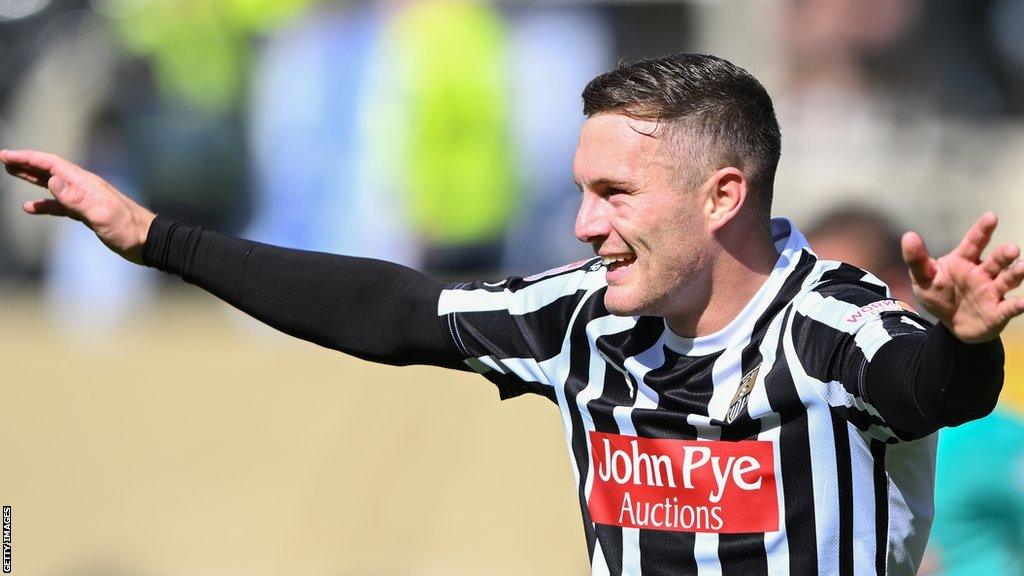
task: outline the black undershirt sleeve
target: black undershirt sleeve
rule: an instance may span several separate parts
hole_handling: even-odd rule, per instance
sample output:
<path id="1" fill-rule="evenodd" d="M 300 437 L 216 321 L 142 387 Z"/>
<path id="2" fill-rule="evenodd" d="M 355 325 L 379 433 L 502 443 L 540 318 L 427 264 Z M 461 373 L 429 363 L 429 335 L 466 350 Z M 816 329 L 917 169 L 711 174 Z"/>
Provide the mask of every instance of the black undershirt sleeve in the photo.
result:
<path id="1" fill-rule="evenodd" d="M 1004 350 L 1000 339 L 981 344 L 968 344 L 958 340 L 942 323 L 937 323 L 926 332 L 897 337 L 883 345 L 868 364 L 863 382 L 865 399 L 878 410 L 885 421 L 904 439 L 920 438 L 945 426 L 955 426 L 987 415 L 995 408 L 1003 382 Z"/>
<path id="2" fill-rule="evenodd" d="M 189 227 L 158 216 L 153 222 L 143 249 L 144 264 L 182 277 L 186 282 L 199 286 L 264 323 L 293 336 L 367 360 L 394 365 L 425 364 L 468 370 L 463 357 L 455 348 L 437 311 L 438 300 L 445 283 L 403 266 L 384 261 L 281 248 Z"/>

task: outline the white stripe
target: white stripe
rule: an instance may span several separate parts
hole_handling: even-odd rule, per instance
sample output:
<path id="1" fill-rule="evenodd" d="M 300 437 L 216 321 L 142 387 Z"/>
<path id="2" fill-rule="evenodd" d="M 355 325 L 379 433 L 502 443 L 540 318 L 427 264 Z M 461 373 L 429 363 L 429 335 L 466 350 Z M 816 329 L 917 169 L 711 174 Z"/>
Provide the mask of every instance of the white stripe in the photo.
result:
<path id="1" fill-rule="evenodd" d="M 584 500 L 589 503 L 595 476 L 594 461 L 592 454 L 593 447 L 588 433 L 596 429 L 588 407 L 589 402 L 601 396 L 604 386 L 605 364 L 599 356 L 593 352 L 593 344 L 590 362 L 587 386 L 577 395 L 575 399 L 582 423 L 589 463 L 584 489 Z M 592 322 L 588 327 L 588 332 L 594 323 Z M 595 565 L 597 562 L 597 553 L 595 552 Z M 602 553 L 601 562 L 605 561 Z M 608 571 L 607 564 L 603 570 Z"/>
<path id="2" fill-rule="evenodd" d="M 866 359 L 870 361 L 880 348 L 883 345 L 893 339 L 886 330 L 883 323 L 879 317 L 874 320 L 870 321 L 857 332 L 854 338 L 857 345 L 862 351 Z"/>
<path id="3" fill-rule="evenodd" d="M 497 371 L 502 374 L 507 374 L 508 370 L 501 365 L 499 360 L 493 356 L 489 355 L 487 356 L 479 357 L 477 360 L 492 370 Z"/>
<path id="4" fill-rule="evenodd" d="M 875 498 L 874 483 L 869 481 L 852 482 L 854 574 L 875 574 L 876 533 L 875 518 Z M 852 478 L 872 479 L 874 475 L 874 460 L 870 448 L 871 438 L 860 433 L 854 426 L 847 424 L 850 452 Z"/>
<path id="5" fill-rule="evenodd" d="M 858 410 L 878 418 L 884 422 L 885 420 L 873 406 L 862 399 L 849 393 L 843 385 L 837 381 L 825 383 L 808 376 L 808 380 L 821 390 L 822 396 L 829 405 Z M 881 426 L 873 423 L 869 426 L 868 433 L 874 438 L 884 441 L 897 437 L 894 431 L 887 426 Z"/>
<path id="6" fill-rule="evenodd" d="M 593 561 L 592 559 L 591 572 L 592 576 L 610 576 L 610 571 L 602 549 L 600 544 L 600 540 L 596 540 Z"/>
<path id="7" fill-rule="evenodd" d="M 768 575 L 783 574 L 788 574 L 790 570 L 789 546 L 785 524 L 785 499 L 781 464 L 782 460 L 779 443 L 781 430 L 780 418 L 778 414 L 773 413 L 763 418 L 763 430 L 758 436 L 758 440 L 772 442 L 775 472 L 779 529 L 773 532 L 765 532 L 764 537 L 764 543 L 767 562 L 767 571 Z"/>
<path id="8" fill-rule="evenodd" d="M 720 559 L 718 553 L 719 535 L 715 533 L 703 532 L 696 532 L 694 542 L 694 552 L 697 565 L 697 573 L 701 576 L 718 576 L 722 574 Z M 723 380 L 732 376 L 738 387 L 739 380 L 738 353 L 742 351 L 740 347 L 732 347 L 722 354 L 715 362 L 712 368 L 712 376 L 713 388 L 712 401 L 709 405 L 709 414 L 717 414 L 710 411 L 710 407 L 714 402 L 715 395 L 724 396 L 721 392 L 723 388 Z M 710 422 L 711 418 L 700 415 L 690 414 L 687 419 L 690 424 L 695 426 L 697 430 L 697 439 L 707 441 L 718 440 L 721 436 L 721 429 Z"/>
<path id="9" fill-rule="evenodd" d="M 510 314 L 524 314 L 538 310 L 562 297 L 584 289 L 588 291 L 605 286 L 604 270 L 589 272 L 585 269 L 564 275 L 553 277 L 525 287 L 514 292 L 510 290 L 492 291 L 481 289 L 470 290 L 448 289 L 443 290 L 438 301 L 438 315 L 444 315 L 455 312 L 476 312 L 508 310 Z"/>
<path id="10" fill-rule="evenodd" d="M 886 446 L 886 469 L 889 480 L 888 487 L 889 518 L 887 566 L 888 574 L 898 576 L 915 574 L 920 564 L 928 537 L 934 512 L 933 496 L 934 491 L 935 455 L 938 435 L 933 434 L 919 440 Z"/>
<path id="11" fill-rule="evenodd" d="M 765 380 L 777 359 L 776 354 L 780 333 L 785 315 L 780 313 L 768 327 L 760 347 L 762 362 L 756 381 L 748 400 L 748 410 L 752 417 L 761 416 L 762 430 L 758 435 L 758 440 L 772 442 L 773 450 L 779 529 L 773 532 L 765 532 L 764 543 L 767 561 L 767 573 L 771 575 L 789 573 L 789 545 L 785 528 L 785 503 L 779 440 L 781 431 L 780 416 L 772 410 L 768 398 Z"/>
<path id="12" fill-rule="evenodd" d="M 585 487 L 585 499 L 589 501 L 594 476 L 592 450 L 588 432 L 595 430 L 592 417 L 586 403 L 602 394 L 604 382 L 604 362 L 594 347 L 598 337 L 607 334 L 618 333 L 632 328 L 636 322 L 636 318 L 612 316 L 600 317 L 590 321 L 585 330 L 588 342 L 591 347 L 591 360 L 588 373 L 588 383 L 575 399 L 582 423 L 588 469 Z M 595 296 L 597 290 L 592 290 L 581 301 L 574 312 L 559 355 L 543 364 L 551 363 L 552 382 L 555 383 L 556 397 L 561 414 L 566 443 L 577 487 L 580 483 L 579 464 L 576 459 L 572 443 L 572 422 L 569 405 L 570 400 L 566 396 L 565 385 L 569 375 L 572 327 L 581 309 L 588 299 Z M 598 540 L 591 568 L 593 574 L 609 574 L 609 569 Z"/>
<path id="13" fill-rule="evenodd" d="M 900 320 L 903 323 L 911 326 L 923 331 L 927 331 L 927 328 L 921 324 L 911 318 L 907 316 L 901 316 Z"/>
<path id="14" fill-rule="evenodd" d="M 505 374 L 511 373 L 526 382 L 535 382 L 551 386 L 547 373 L 554 358 L 540 363 L 534 358 L 513 358 L 499 359 L 493 356 L 485 356 L 474 359 L 490 368 Z M 476 370 L 477 368 L 467 360 L 468 364 Z"/>
<path id="15" fill-rule="evenodd" d="M 859 307 L 837 299 L 831 296 L 825 297 L 817 292 L 811 291 L 799 299 L 797 310 L 800 314 L 822 323 L 836 330 L 851 334 L 857 333 L 863 322 L 849 322 L 845 320 L 860 308 Z"/>
<path id="16" fill-rule="evenodd" d="M 638 388 L 632 406 L 617 406 L 613 408 L 613 415 L 621 435 L 636 436 L 635 426 L 632 420 L 632 414 L 635 409 L 654 409 L 658 407 L 659 395 L 645 383 L 645 377 L 652 369 L 663 366 L 665 362 L 664 350 L 666 334 L 669 330 L 664 330 L 660 338 L 654 345 L 637 355 L 625 359 L 623 363 L 625 369 Z M 623 549 L 622 575 L 640 575 L 642 571 L 639 540 L 640 529 L 623 527 L 622 531 Z"/>
<path id="17" fill-rule="evenodd" d="M 572 422 L 570 410 L 566 396 L 565 385 L 569 376 L 572 328 L 582 309 L 589 299 L 595 296 L 598 290 L 591 290 L 580 300 L 569 321 L 559 354 L 544 363 L 550 363 L 551 367 L 547 372 L 551 375 L 551 382 L 555 389 L 556 399 L 563 425 L 563 431 L 574 476 L 577 486 L 579 486 L 579 467 L 572 448 Z"/>
<path id="18" fill-rule="evenodd" d="M 809 464 L 811 471 L 818 563 L 818 569 L 821 574 L 838 574 L 838 555 L 834 552 L 839 549 L 838 501 L 837 484 L 838 476 L 834 441 L 828 404 L 820 401 L 821 396 L 810 381 L 799 360 L 793 341 L 793 314 L 788 321 L 783 334 L 783 348 L 787 363 L 799 396 L 806 409 L 811 458 Z"/>

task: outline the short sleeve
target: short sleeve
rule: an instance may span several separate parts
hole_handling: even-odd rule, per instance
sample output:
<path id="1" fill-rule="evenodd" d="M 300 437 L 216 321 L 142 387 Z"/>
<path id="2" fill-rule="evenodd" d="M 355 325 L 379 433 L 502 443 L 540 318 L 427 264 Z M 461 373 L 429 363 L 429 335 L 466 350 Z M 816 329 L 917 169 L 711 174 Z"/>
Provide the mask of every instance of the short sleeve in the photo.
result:
<path id="1" fill-rule="evenodd" d="M 864 433 L 884 442 L 898 442 L 900 438 L 895 429 L 869 402 L 865 389 L 865 377 L 870 363 L 882 346 L 896 338 L 908 337 L 923 340 L 931 324 L 915 312 L 908 304 L 892 299 L 881 282 L 860 270 L 855 269 L 859 278 L 848 278 L 820 284 L 800 298 L 796 306 L 791 328 L 794 345 L 803 368 L 828 404 Z"/>
<path id="2" fill-rule="evenodd" d="M 506 399 L 526 393 L 536 393 L 554 400 L 553 378 L 556 364 L 565 346 L 571 324 L 582 302 L 605 284 L 599 259 L 589 259 L 527 277 L 511 277 L 499 282 L 452 283 L 445 287 L 439 298 L 438 312 L 455 346 L 463 355 L 468 366 L 497 385 L 501 398 Z"/>

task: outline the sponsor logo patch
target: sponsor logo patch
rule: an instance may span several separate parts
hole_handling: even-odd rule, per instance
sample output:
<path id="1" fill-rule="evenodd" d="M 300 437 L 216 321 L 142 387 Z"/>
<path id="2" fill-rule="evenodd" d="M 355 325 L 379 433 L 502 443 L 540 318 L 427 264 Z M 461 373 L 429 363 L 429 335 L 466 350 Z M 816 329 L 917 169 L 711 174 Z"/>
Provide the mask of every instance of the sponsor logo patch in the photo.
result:
<path id="1" fill-rule="evenodd" d="M 909 305 L 901 301 L 888 299 L 871 303 L 861 307 L 857 310 L 846 317 L 845 321 L 849 323 L 856 323 L 879 316 L 883 312 L 891 311 L 896 312 L 908 311 L 906 312 L 916 313 L 914 309 Z"/>
<path id="2" fill-rule="evenodd" d="M 642 438 L 590 431 L 594 476 L 588 506 L 593 522 L 625 527 L 684 532 L 753 533 L 776 531 L 779 527 L 778 497 L 774 473 L 774 455 L 772 443 L 767 441 L 692 441 Z"/>

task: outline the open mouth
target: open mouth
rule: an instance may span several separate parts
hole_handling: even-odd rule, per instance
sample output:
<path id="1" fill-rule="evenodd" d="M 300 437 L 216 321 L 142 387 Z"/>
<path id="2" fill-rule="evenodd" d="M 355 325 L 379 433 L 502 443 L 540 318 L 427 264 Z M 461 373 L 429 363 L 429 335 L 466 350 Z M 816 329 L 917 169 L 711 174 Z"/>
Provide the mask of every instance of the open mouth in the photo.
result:
<path id="1" fill-rule="evenodd" d="M 632 264 L 636 261 L 636 256 L 633 254 L 615 254 L 615 255 L 602 256 L 602 263 L 607 269 L 610 272 L 626 267 Z"/>

